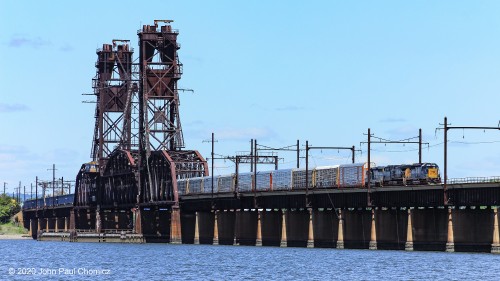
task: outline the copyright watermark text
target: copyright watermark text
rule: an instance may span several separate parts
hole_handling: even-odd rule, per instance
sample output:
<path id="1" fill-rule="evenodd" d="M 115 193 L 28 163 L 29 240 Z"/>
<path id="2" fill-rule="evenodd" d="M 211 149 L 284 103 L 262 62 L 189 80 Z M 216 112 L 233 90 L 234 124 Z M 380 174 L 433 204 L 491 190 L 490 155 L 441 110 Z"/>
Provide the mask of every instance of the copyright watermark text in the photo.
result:
<path id="1" fill-rule="evenodd" d="M 86 275 L 90 276 L 105 275 L 110 275 L 112 270 L 97 268 L 87 268 L 83 267 L 75 268 L 32 268 L 24 267 L 22 268 L 8 268 L 8 274 L 11 275 L 52 275 Z"/>

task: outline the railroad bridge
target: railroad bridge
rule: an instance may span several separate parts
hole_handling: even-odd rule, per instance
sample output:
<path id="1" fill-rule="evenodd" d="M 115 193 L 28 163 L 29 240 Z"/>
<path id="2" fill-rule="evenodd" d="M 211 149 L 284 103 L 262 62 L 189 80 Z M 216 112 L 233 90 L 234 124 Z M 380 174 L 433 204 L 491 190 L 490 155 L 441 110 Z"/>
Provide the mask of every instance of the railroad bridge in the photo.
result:
<path id="1" fill-rule="evenodd" d="M 117 242 L 154 242 L 237 245 L 292 246 L 372 249 L 388 249 L 498 252 L 498 222 L 497 207 L 500 201 L 500 179 L 470 179 L 461 183 L 451 183 L 446 191 L 449 200 L 448 204 L 444 204 L 444 192 L 442 185 L 428 186 L 380 187 L 371 189 L 357 188 L 341 189 L 329 188 L 305 190 L 214 193 L 184 195 L 179 197 L 179 209 L 173 204 L 143 204 L 138 207 L 123 201 L 102 209 L 74 206 L 66 200 L 47 201 L 44 206 L 41 198 L 36 207 L 35 200 L 28 202 L 24 209 L 26 227 L 30 229 L 34 238 L 74 241 Z M 98 218 L 102 226 L 98 229 Z M 372 201 L 368 205 L 368 195 Z"/>
<path id="2" fill-rule="evenodd" d="M 95 123 L 90 162 L 83 164 L 77 174 L 74 194 L 26 201 L 23 208 L 24 222 L 33 237 L 39 240 L 110 242 L 157 242 L 207 244 L 322 247 L 343 248 L 469 251 L 500 252 L 497 207 L 500 203 L 500 178 L 450 180 L 445 184 L 378 187 L 363 182 L 356 186 L 346 187 L 329 184 L 318 186 L 307 180 L 307 167 L 305 184 L 277 190 L 268 182 L 269 188 L 258 189 L 259 175 L 251 177 L 245 189 L 230 180 L 231 187 L 225 190 L 216 188 L 213 181 L 208 180 L 203 189 L 188 188 L 185 181 L 195 178 L 209 178 L 207 162 L 198 151 L 185 149 L 179 112 L 179 99 L 177 83 L 183 73 L 177 52 L 180 46 L 177 42 L 178 30 L 172 29 L 170 20 L 158 20 L 138 31 L 139 45 L 139 57 L 134 61 L 134 51 L 127 40 L 115 40 L 97 50 L 96 74 L 92 81 L 96 98 Z M 238 171 L 234 177 L 238 181 Z"/>

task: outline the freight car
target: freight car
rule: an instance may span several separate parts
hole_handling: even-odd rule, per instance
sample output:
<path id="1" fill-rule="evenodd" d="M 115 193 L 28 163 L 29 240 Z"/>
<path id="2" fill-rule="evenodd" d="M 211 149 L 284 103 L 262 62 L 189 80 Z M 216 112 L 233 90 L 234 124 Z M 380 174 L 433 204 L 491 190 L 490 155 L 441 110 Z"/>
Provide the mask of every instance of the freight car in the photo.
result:
<path id="1" fill-rule="evenodd" d="M 307 171 L 307 185 L 306 182 L 306 169 L 288 169 L 257 172 L 257 181 L 255 185 L 255 173 L 239 173 L 237 178 L 236 174 L 217 176 L 214 177 L 214 193 L 246 192 L 261 191 L 298 190 L 303 190 L 307 187 L 312 188 L 361 188 L 366 185 L 367 163 L 352 164 L 329 166 L 322 166 L 311 169 Z M 207 193 L 212 193 L 211 178 L 209 175 L 208 177 L 181 179 L 177 181 L 178 190 L 180 195 Z"/>

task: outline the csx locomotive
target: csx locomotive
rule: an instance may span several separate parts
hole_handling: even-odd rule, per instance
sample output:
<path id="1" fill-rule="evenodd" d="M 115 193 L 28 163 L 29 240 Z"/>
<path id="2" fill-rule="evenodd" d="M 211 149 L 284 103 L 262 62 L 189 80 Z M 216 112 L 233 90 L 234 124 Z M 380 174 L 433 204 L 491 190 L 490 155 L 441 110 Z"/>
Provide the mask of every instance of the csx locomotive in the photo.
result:
<path id="1" fill-rule="evenodd" d="M 413 164 L 393 165 L 374 167 L 370 169 L 371 172 L 370 185 L 375 186 L 399 186 L 416 185 L 439 184 L 441 183 L 441 179 L 438 165 L 434 163 L 417 163 Z"/>

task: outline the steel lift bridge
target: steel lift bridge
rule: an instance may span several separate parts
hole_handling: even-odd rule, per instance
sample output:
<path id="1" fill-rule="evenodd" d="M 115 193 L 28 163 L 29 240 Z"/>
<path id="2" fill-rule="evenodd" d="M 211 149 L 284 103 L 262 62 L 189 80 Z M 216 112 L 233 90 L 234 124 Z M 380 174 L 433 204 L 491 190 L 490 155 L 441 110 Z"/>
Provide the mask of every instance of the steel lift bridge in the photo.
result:
<path id="1" fill-rule="evenodd" d="M 179 97 L 177 83 L 182 74 L 182 65 L 179 60 L 178 53 L 180 46 L 177 42 L 178 31 L 171 28 L 171 20 L 155 20 L 153 25 L 145 25 L 138 31 L 139 45 L 139 60 L 133 60 L 133 51 L 128 40 L 113 40 L 111 44 L 104 44 L 102 48 L 97 50 L 96 75 L 93 79 L 94 94 L 97 98 L 95 114 L 95 126 L 91 152 L 92 162 L 83 164 L 77 176 L 76 183 L 74 210 L 71 221 L 71 229 L 87 229 L 99 232 L 109 229 L 123 229 L 146 235 L 169 236 L 169 219 L 178 219 L 179 198 L 177 188 L 177 179 L 208 175 L 208 167 L 206 162 L 197 150 L 185 150 L 179 111 Z M 164 215 L 167 219 L 166 226 L 162 228 Z"/>

